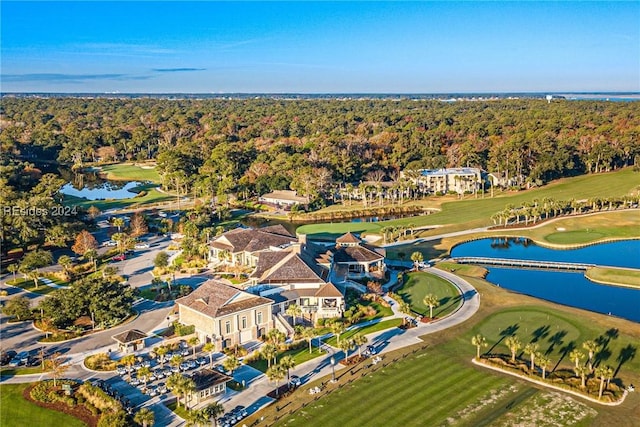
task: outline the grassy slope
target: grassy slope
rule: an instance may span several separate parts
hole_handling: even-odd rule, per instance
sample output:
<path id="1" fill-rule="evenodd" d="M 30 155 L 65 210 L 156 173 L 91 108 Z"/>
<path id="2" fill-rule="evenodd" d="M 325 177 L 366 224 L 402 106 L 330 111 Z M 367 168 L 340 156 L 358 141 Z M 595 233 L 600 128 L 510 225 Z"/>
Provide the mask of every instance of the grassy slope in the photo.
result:
<path id="1" fill-rule="evenodd" d="M 112 165 L 108 165 L 101 167 L 102 172 L 106 174 L 106 178 L 110 180 L 125 180 L 150 181 L 156 183 L 161 183 L 161 178 L 155 168 L 144 168 L 131 164 L 114 164 Z"/>
<path id="2" fill-rule="evenodd" d="M 307 345 L 300 348 L 278 353 L 277 359 L 278 361 L 283 357 L 288 355 L 292 356 L 297 366 L 298 365 L 314 358 L 326 355 L 324 351 L 319 350 L 314 344 L 312 347 L 312 352 L 310 353 Z M 250 366 L 263 372 L 266 372 L 268 368 L 268 363 L 265 359 L 260 358 L 249 363 Z"/>
<path id="3" fill-rule="evenodd" d="M 501 338 L 501 332 L 514 325 L 517 334 L 525 343 L 532 339 L 534 331 L 542 332 L 539 342 L 542 351 L 547 351 L 554 364 L 560 359 L 567 344 L 573 342 L 579 346 L 587 339 L 595 339 L 609 330 L 618 329 L 617 337 L 611 339 L 601 357 L 603 363 L 617 367 L 620 351 L 627 346 L 635 347 L 636 352 L 640 351 L 640 325 L 636 323 L 549 303 L 495 287 L 480 279 L 468 277 L 482 296 L 480 310 L 472 319 L 451 329 L 422 337 L 430 347 L 363 379 L 354 382 L 282 420 L 278 425 L 295 425 L 322 426 L 335 419 L 346 425 L 442 425 L 464 407 L 486 401 L 485 396 L 489 389 L 517 385 L 519 392 L 509 394 L 465 421 L 463 425 L 480 425 L 489 413 L 492 419 L 503 422 L 505 415 L 533 405 L 534 397 L 543 393 L 527 383 L 473 366 L 470 361 L 476 349 L 470 343 L 471 336 L 477 333 L 485 334 L 491 347 Z M 638 393 L 631 393 L 621 407 L 605 407 L 591 403 L 587 404 L 599 413 L 593 420 L 584 420 L 580 425 L 608 426 L 613 425 L 640 426 L 637 415 L 640 404 Z M 640 382 L 640 358 L 635 357 L 622 364 L 618 377 L 626 384 Z M 492 351 L 507 352 L 506 347 L 500 342 Z M 560 366 L 568 367 L 572 363 L 564 357 Z M 271 407 L 260 414 L 268 416 L 275 413 Z M 396 357 L 397 352 L 391 352 L 386 358 Z"/>
<path id="4" fill-rule="evenodd" d="M 437 318 L 441 318 L 449 314 L 455 310 L 460 306 L 461 296 L 457 288 L 447 281 L 430 273 L 416 272 L 409 274 L 406 283 L 397 292 L 405 301 L 411 305 L 412 310 L 424 316 L 429 316 L 429 307 L 423 303 L 424 297 L 428 294 L 434 294 L 439 298 L 440 306 L 433 309 L 433 315 Z"/>
<path id="5" fill-rule="evenodd" d="M 640 173 L 633 172 L 630 167 L 616 172 L 594 175 L 587 175 L 559 180 L 544 187 L 515 193 L 506 193 L 494 198 L 468 198 L 464 200 L 446 202 L 441 205 L 442 211 L 435 214 L 374 223 L 309 224 L 299 227 L 297 232 L 311 235 L 317 233 L 343 233 L 349 231 L 365 231 L 377 233 L 381 227 L 392 225 L 396 226 L 413 224 L 415 226 L 442 225 L 448 225 L 447 229 L 439 229 L 431 234 L 491 225 L 490 217 L 501 210 L 508 204 L 518 205 L 523 202 L 546 197 L 553 198 L 557 200 L 586 199 L 594 197 L 608 197 L 625 195 L 640 185 Z"/>
<path id="6" fill-rule="evenodd" d="M 589 269 L 585 273 L 585 277 L 595 282 L 613 285 L 617 285 L 640 288 L 640 270 L 594 267 Z"/>
<path id="7" fill-rule="evenodd" d="M 0 386 L 0 424 L 4 427 L 22 427 L 26 426 L 49 427 L 56 427 L 63 426 L 68 427 L 85 426 L 85 424 L 79 420 L 66 414 L 39 407 L 24 399 L 22 396 L 23 390 L 30 384 L 5 384 Z"/>

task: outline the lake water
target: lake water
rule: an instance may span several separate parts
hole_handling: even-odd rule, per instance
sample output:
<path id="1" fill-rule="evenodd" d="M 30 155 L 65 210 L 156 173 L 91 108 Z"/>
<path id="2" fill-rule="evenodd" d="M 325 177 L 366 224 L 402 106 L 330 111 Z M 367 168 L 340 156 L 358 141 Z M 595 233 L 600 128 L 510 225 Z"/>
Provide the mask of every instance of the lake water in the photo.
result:
<path id="1" fill-rule="evenodd" d="M 585 278 L 583 272 L 565 272 L 493 267 L 489 269 L 487 280 L 502 287 L 525 294 L 562 304 L 620 317 L 640 323 L 640 290 L 596 284 Z M 511 239 L 505 243 L 505 239 L 482 239 L 459 245 L 452 250 L 452 256 L 477 256 L 515 259 L 548 260 L 589 263 L 614 266 L 640 268 L 640 241 L 634 240 L 602 244 L 571 250 L 553 250 L 540 247 L 524 239 Z"/>
<path id="2" fill-rule="evenodd" d="M 129 191 L 132 189 L 140 185 L 140 183 L 134 181 L 123 183 L 111 182 L 107 181 L 95 186 L 88 186 L 78 189 L 71 182 L 62 187 L 61 192 L 63 194 L 83 198 L 90 200 L 99 200 L 114 199 L 112 200 L 127 199 L 136 196 L 136 193 Z"/>

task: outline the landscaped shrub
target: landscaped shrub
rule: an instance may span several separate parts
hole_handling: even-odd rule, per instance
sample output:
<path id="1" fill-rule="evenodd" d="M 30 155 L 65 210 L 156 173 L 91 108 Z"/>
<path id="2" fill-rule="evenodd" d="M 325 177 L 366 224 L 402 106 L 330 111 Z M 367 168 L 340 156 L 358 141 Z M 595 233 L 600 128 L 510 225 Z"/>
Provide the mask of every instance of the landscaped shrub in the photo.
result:
<path id="1" fill-rule="evenodd" d="M 85 400 L 102 412 L 115 412 L 123 408 L 118 401 L 111 397 L 105 392 L 103 390 L 88 383 L 84 383 L 78 389 L 77 393 L 83 396 Z"/>
<path id="2" fill-rule="evenodd" d="M 100 353 L 90 356 L 85 359 L 85 366 L 89 369 L 101 371 L 112 371 L 116 369 L 116 362 L 110 359 L 109 355 L 106 353 Z"/>
<path id="3" fill-rule="evenodd" d="M 195 325 L 186 325 L 182 324 L 177 321 L 176 320 L 173 324 L 175 334 L 179 336 L 184 336 L 192 334 L 195 332 Z"/>
<path id="4" fill-rule="evenodd" d="M 127 427 L 132 425 L 129 421 L 127 414 L 123 410 L 119 410 L 116 412 L 105 412 L 100 418 L 97 425 L 99 427 Z"/>

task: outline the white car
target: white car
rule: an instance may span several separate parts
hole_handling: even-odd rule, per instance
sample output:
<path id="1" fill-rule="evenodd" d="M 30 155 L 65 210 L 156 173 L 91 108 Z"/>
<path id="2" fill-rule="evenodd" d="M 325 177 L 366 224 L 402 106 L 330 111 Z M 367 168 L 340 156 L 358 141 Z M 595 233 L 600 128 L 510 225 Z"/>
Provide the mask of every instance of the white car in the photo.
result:
<path id="1" fill-rule="evenodd" d="M 147 249 L 151 246 L 147 243 L 138 243 L 133 247 L 136 249 Z"/>
<path id="2" fill-rule="evenodd" d="M 116 246 L 117 244 L 118 243 L 112 240 L 109 240 L 102 243 L 102 246 Z"/>

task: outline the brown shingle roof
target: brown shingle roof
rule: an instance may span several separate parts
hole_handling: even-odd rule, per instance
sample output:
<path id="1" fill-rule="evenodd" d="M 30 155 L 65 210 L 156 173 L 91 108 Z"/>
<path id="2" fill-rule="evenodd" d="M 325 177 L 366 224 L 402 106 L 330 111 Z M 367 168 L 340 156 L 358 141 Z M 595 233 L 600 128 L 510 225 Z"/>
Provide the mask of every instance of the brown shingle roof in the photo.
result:
<path id="1" fill-rule="evenodd" d="M 205 368 L 197 372 L 195 372 L 191 378 L 195 382 L 196 391 L 203 390 L 219 384 L 225 383 L 233 379 L 233 378 L 223 373 L 213 370 Z"/>
<path id="2" fill-rule="evenodd" d="M 333 261 L 338 263 L 361 262 L 373 262 L 379 260 L 384 259 L 384 256 L 378 253 L 373 250 L 363 246 L 355 246 L 351 247 L 340 247 L 335 253 L 333 257 Z"/>
<path id="3" fill-rule="evenodd" d="M 306 254 L 289 251 L 273 252 L 265 251 L 259 253 L 257 266 L 255 272 L 250 276 L 258 279 L 262 283 L 290 283 L 294 282 L 305 283 L 325 283 L 326 270 L 316 265 Z"/>
<path id="4" fill-rule="evenodd" d="M 177 300 L 176 303 L 190 308 L 213 318 L 259 306 L 273 303 L 269 300 L 243 291 L 215 280 L 209 280 L 201 285 L 190 294 Z"/>
<path id="5" fill-rule="evenodd" d="M 360 243 L 362 239 L 360 239 L 350 232 L 347 232 L 347 233 L 337 238 L 336 241 L 337 244 L 347 244 Z"/>
<path id="6" fill-rule="evenodd" d="M 343 297 L 342 293 L 331 283 L 328 283 L 319 288 L 315 295 L 317 297 Z"/>
<path id="7" fill-rule="evenodd" d="M 133 330 L 128 330 L 116 335 L 112 336 L 113 339 L 121 343 L 125 344 L 130 342 L 134 342 L 142 339 L 147 338 L 148 335 L 141 331 L 136 329 L 131 329 Z"/>
<path id="8" fill-rule="evenodd" d="M 269 248 L 271 246 L 280 246 L 295 242 L 296 238 L 292 236 L 281 226 L 275 226 L 264 229 L 244 229 L 238 228 L 225 233 L 212 242 L 212 246 L 221 249 L 226 249 L 233 253 L 245 251 L 253 252 Z"/>

